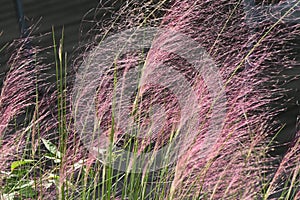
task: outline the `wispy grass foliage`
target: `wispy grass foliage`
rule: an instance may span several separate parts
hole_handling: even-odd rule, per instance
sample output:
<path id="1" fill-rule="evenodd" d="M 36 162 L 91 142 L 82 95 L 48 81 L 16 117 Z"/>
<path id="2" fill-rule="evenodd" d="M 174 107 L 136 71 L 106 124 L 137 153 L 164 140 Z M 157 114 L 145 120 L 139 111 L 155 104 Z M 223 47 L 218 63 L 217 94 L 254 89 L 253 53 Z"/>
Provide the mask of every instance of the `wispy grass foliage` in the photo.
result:
<path id="1" fill-rule="evenodd" d="M 299 43 L 300 29 L 299 20 L 290 21 L 294 13 L 299 11 L 299 1 L 292 1 L 287 10 L 282 8 L 280 17 L 272 16 L 260 9 L 262 4 L 273 5 L 268 2 L 252 4 L 252 8 L 247 6 L 247 1 L 226 0 L 222 1 L 148 1 L 124 3 L 118 11 L 114 11 L 105 3 L 99 3 L 99 9 L 107 9 L 106 14 L 95 23 L 95 29 L 90 30 L 91 42 L 77 51 L 77 57 L 68 63 L 68 55 L 63 51 L 64 37 L 58 39 L 53 31 L 53 65 L 44 65 L 40 52 L 46 51 L 28 44 L 29 37 L 17 47 L 8 64 L 10 69 L 5 78 L 0 97 L 0 163 L 1 199 L 280 199 L 296 199 L 300 197 L 299 182 L 299 153 L 300 149 L 299 130 L 296 130 L 283 155 L 272 155 L 278 144 L 274 141 L 283 127 L 276 117 L 286 108 L 286 104 L 274 108 L 277 102 L 283 101 L 287 92 L 286 83 L 300 80 L 298 74 L 282 77 L 285 71 L 299 69 L 299 52 L 294 51 Z M 113 36 L 135 27 L 153 27 L 164 31 L 156 34 L 149 48 L 144 48 L 115 56 L 113 62 L 108 63 L 100 47 Z M 92 130 L 88 129 L 89 119 L 76 117 L 78 113 L 90 111 L 96 109 Z M 172 162 L 172 156 L 153 161 L 161 149 L 166 149 L 166 154 L 175 149 L 178 157 Z M 45 71 L 50 67 L 55 67 L 56 83 L 47 83 L 48 76 Z M 94 80 L 81 78 L 90 76 L 94 67 L 103 72 Z M 118 150 L 127 153 L 118 166 L 110 164 L 119 157 Z M 98 88 L 92 96 L 96 105 L 89 104 L 89 87 Z M 128 104 L 123 102 L 126 91 L 132 91 Z M 125 81 L 132 71 L 136 72 L 131 84 Z M 208 56 L 194 54 L 202 48 Z M 162 167 L 155 170 L 150 169 L 154 162 Z M 79 92 L 76 87 L 78 79 L 83 81 Z M 170 34 L 170 30 L 185 36 L 184 40 L 176 34 Z M 142 167 L 133 163 L 141 157 Z M 197 67 L 188 58 L 200 65 L 202 70 L 197 71 Z M 77 101 L 88 102 L 78 108 Z M 189 91 L 193 91 L 194 97 L 188 97 Z M 154 84 L 137 85 L 149 81 Z M 116 52 L 112 47 L 105 52 Z M 210 68 L 212 60 L 216 68 Z M 221 86 L 212 88 L 209 84 Z"/>

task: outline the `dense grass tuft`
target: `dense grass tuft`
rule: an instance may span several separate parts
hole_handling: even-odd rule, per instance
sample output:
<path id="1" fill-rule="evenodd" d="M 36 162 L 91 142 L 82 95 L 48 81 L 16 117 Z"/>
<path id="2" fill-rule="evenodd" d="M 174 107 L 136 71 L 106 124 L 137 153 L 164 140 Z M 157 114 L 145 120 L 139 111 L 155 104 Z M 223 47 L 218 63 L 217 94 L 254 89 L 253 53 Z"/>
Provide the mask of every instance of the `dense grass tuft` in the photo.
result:
<path id="1" fill-rule="evenodd" d="M 90 42 L 79 49 L 68 63 L 68 56 L 64 51 L 64 35 L 58 42 L 53 30 L 53 64 L 43 65 L 42 53 L 50 50 L 31 46 L 27 37 L 17 45 L 8 64 L 10 69 L 5 77 L 0 96 L 0 159 L 0 199 L 294 199 L 300 198 L 299 177 L 300 149 L 299 122 L 290 126 L 292 131 L 287 132 L 280 116 L 292 105 L 298 110 L 299 52 L 300 25 L 296 14 L 300 12 L 299 1 L 292 1 L 288 4 L 283 1 L 273 2 L 225 0 L 221 1 L 146 1 L 124 3 L 117 11 L 113 11 L 104 3 L 100 3 L 98 8 L 108 10 L 99 20 L 95 21 L 95 28 L 86 34 Z M 50 83 L 47 69 L 55 68 L 56 83 Z M 281 137 L 288 138 L 281 142 Z"/>

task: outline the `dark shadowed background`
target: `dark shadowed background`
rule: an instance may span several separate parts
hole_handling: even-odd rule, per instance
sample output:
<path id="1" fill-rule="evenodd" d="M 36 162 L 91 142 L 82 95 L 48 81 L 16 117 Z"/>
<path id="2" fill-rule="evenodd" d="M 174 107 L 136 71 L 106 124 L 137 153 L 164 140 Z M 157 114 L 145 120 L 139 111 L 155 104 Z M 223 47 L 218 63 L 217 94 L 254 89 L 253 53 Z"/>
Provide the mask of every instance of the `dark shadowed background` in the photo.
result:
<path id="1" fill-rule="evenodd" d="M 49 0 L 45 1 L 35 0 L 0 0 L 0 49 L 6 45 L 11 44 L 13 40 L 17 39 L 21 37 L 21 31 L 19 25 L 17 3 L 18 1 L 22 3 L 22 8 L 24 15 L 26 26 L 28 27 L 29 35 L 33 36 L 37 41 L 33 41 L 35 47 L 37 45 L 41 48 L 45 48 L 53 45 L 52 33 L 52 27 L 55 27 L 55 36 L 58 42 L 61 37 L 61 33 L 64 26 L 64 50 L 70 55 L 78 46 L 79 42 L 84 43 L 85 33 L 94 26 L 96 16 L 103 16 L 103 13 L 110 9 L 113 10 L 117 9 L 120 5 L 119 1 L 79 0 Z M 5 49 L 0 52 L 0 82 L 2 86 L 4 76 L 8 69 L 7 62 L 11 54 L 10 53 L 13 49 Z M 51 60 L 51 55 L 47 57 Z"/>

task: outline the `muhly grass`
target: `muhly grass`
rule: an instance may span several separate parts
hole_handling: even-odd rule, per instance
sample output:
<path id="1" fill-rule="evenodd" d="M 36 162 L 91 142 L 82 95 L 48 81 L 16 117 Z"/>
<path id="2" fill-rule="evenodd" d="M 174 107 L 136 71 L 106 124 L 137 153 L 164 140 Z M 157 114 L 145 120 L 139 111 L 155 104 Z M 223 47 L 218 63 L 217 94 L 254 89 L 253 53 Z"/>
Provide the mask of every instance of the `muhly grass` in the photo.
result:
<path id="1" fill-rule="evenodd" d="M 129 2 L 116 12 L 109 12 L 111 19 L 96 22 L 95 30 L 91 30 L 92 42 L 87 44 L 83 54 L 79 48 L 79 56 L 71 64 L 67 63 L 68 57 L 63 50 L 63 36 L 60 41 L 53 35 L 54 66 L 56 67 L 56 84 L 47 84 L 46 66 L 40 56 L 43 50 L 27 44 L 30 37 L 20 44 L 8 63 L 10 70 L 6 75 L 1 92 L 0 102 L 1 164 L 0 169 L 1 199 L 280 199 L 300 199 L 299 182 L 299 153 L 300 149 L 299 130 L 297 130 L 284 155 L 273 156 L 269 153 L 280 144 L 273 142 L 283 127 L 275 118 L 286 107 L 275 108 L 271 105 L 284 98 L 287 91 L 283 83 L 298 79 L 298 74 L 282 78 L 281 74 L 286 69 L 295 69 L 300 66 L 295 49 L 299 43 L 299 21 L 288 22 L 292 13 L 299 11 L 298 1 L 293 1 L 288 9 L 283 9 L 279 18 L 269 16 L 267 12 L 259 11 L 260 2 L 249 8 L 244 1 L 184 1 L 158 1 Z M 120 34 L 118 39 L 114 35 L 135 27 L 143 28 L 152 26 L 157 30 L 149 46 L 137 49 L 128 48 L 139 29 L 134 29 L 129 36 Z M 149 29 L 141 29 L 145 32 L 136 38 L 146 42 Z M 96 110 L 91 120 L 84 114 Z M 93 69 L 99 69 L 99 75 L 93 76 Z M 91 96 L 90 89 L 96 86 L 95 93 Z"/>

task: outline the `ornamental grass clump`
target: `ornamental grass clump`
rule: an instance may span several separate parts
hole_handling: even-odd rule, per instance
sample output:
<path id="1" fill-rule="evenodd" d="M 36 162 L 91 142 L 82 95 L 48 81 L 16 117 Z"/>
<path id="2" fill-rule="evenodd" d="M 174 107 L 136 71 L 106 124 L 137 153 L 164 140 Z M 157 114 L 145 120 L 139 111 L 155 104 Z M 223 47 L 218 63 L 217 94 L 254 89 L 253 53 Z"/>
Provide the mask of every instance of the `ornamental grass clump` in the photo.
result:
<path id="1" fill-rule="evenodd" d="M 197 106 L 189 116 L 198 116 L 197 135 L 186 133 L 186 136 L 194 139 L 179 143 L 183 149 L 179 154 L 179 159 L 174 166 L 165 198 L 210 198 L 214 199 L 227 198 L 253 199 L 258 198 L 270 198 L 283 188 L 277 186 L 271 190 L 273 183 L 269 185 L 270 180 L 276 179 L 277 163 L 282 161 L 282 155 L 271 156 L 273 149 L 281 145 L 288 145 L 273 142 L 283 127 L 276 117 L 285 109 L 285 105 L 273 109 L 275 103 L 288 100 L 284 96 L 290 91 L 289 84 L 298 80 L 298 74 L 287 75 L 287 70 L 296 70 L 299 65 L 297 58 L 297 39 L 299 35 L 299 24 L 293 14 L 299 10 L 298 3 L 288 4 L 281 2 L 277 5 L 269 4 L 269 9 L 262 7 L 268 3 L 247 4 L 247 1 L 224 1 L 220 2 L 198 1 L 182 1 L 173 3 L 166 12 L 158 26 L 162 31 L 157 34 L 150 48 L 142 51 L 147 52 L 143 66 L 138 98 L 142 98 L 138 112 L 143 113 L 137 121 L 141 128 L 139 132 L 144 132 L 143 124 L 147 124 L 149 132 L 156 133 L 149 136 L 134 136 L 140 141 L 136 144 L 138 156 L 149 144 L 155 153 L 167 143 L 174 131 L 180 134 L 182 130 L 186 131 L 189 121 L 180 121 L 188 110 L 184 107 L 180 107 L 178 91 L 174 91 L 173 83 L 185 84 L 170 72 L 169 76 L 165 71 L 171 72 L 172 69 L 186 78 L 190 87 L 195 91 Z M 107 141 L 111 132 L 107 125 L 115 126 L 113 141 L 118 144 L 123 135 L 128 134 L 113 120 L 114 92 L 119 92 L 117 82 L 123 83 L 124 91 L 124 77 L 129 75 L 130 68 L 136 67 L 139 63 L 139 56 L 129 52 L 131 56 L 118 57 L 114 66 L 107 66 L 97 63 L 102 67 L 107 67 L 108 73 L 103 78 L 98 91 L 98 107 L 100 112 L 101 125 L 105 126 Z M 144 113 L 148 108 L 154 108 L 157 104 L 162 105 L 163 115 L 157 116 L 163 123 L 164 130 L 157 130 L 151 122 L 151 117 Z M 195 49 L 204 49 L 210 57 L 195 55 L 196 63 L 202 66 L 202 75 L 189 61 L 189 57 L 183 57 L 188 53 L 193 54 Z M 186 48 L 176 33 L 185 35 L 185 43 L 189 38 L 196 41 L 198 45 Z M 214 74 L 204 72 L 211 70 L 209 58 L 213 60 L 220 76 L 217 81 Z M 214 88 L 219 95 L 214 94 L 208 80 L 216 81 L 222 85 L 222 89 Z M 119 107 L 116 101 L 116 109 L 123 109 L 129 113 L 132 107 Z M 151 132 L 148 124 L 153 125 Z M 154 84 L 148 84 L 150 78 Z M 169 98 L 161 97 L 165 93 Z M 187 131 L 195 131 L 192 127 Z M 173 30 L 173 35 L 167 32 Z M 130 102 L 135 103 L 135 97 Z M 164 104 L 171 105 L 167 108 Z"/>
<path id="2" fill-rule="evenodd" d="M 221 199 L 222 198 L 230 198 L 247 199 L 260 198 L 263 189 L 262 185 L 275 178 L 271 175 L 276 171 L 277 166 L 269 165 L 275 158 L 268 155 L 273 147 L 272 139 L 278 131 L 276 117 L 280 110 L 272 109 L 272 104 L 282 98 L 287 91 L 280 76 L 285 74 L 287 69 L 298 69 L 299 61 L 295 60 L 297 56 L 297 46 L 295 42 L 299 36 L 299 23 L 294 21 L 290 23 L 285 21 L 284 16 L 290 16 L 293 10 L 279 18 L 268 18 L 268 13 L 260 10 L 259 6 L 247 8 L 245 3 L 235 1 L 209 2 L 198 1 L 194 2 L 180 1 L 173 6 L 163 20 L 163 25 L 183 32 L 196 40 L 200 46 L 207 50 L 217 65 L 223 81 L 226 98 L 226 111 L 221 128 L 217 130 L 219 135 L 215 144 L 211 144 L 211 150 L 209 155 L 203 157 L 203 138 L 199 137 L 190 147 L 186 154 L 180 158 L 176 166 L 174 179 L 172 183 L 171 193 L 172 197 L 180 199 L 190 197 Z M 284 82 L 295 81 L 298 77 L 298 73 L 287 78 Z M 200 116 L 207 115 L 205 108 L 206 104 L 201 102 L 202 112 Z M 200 127 L 198 135 L 205 135 L 208 131 Z M 268 191 L 264 199 L 272 195 Z M 257 17 L 251 20 L 251 13 Z M 299 11 L 296 1 L 294 5 Z M 211 123 L 209 120 L 203 123 Z M 206 93 L 201 92 L 199 96 Z M 211 103 L 206 106 L 211 107 Z"/>
<path id="3" fill-rule="evenodd" d="M 298 97 L 294 87 L 299 81 L 299 51 L 300 25 L 297 17 L 300 10 L 297 1 L 286 2 L 246 1 L 229 0 L 219 1 L 184 1 L 148 1 L 124 3 L 117 11 L 111 11 L 107 4 L 100 3 L 100 10 L 107 7 L 107 11 L 89 32 L 90 42 L 78 50 L 69 65 L 67 56 L 63 52 L 63 37 L 58 45 L 53 33 L 54 66 L 56 67 L 56 83 L 45 84 L 48 76 L 45 71 L 49 66 L 44 65 L 37 52 L 44 51 L 25 46 L 20 48 L 11 60 L 10 68 L 2 88 L 0 103 L 1 121 L 1 161 L 6 164 L 0 169 L 6 177 L 0 180 L 5 198 L 10 195 L 32 198 L 69 199 L 276 199 L 280 198 L 295 199 L 299 196 L 299 131 L 293 123 L 291 133 L 283 131 L 285 127 L 279 117 L 291 104 L 296 105 Z M 289 134 L 289 139 L 281 143 L 279 139 L 284 134 Z M 20 168 L 26 170 L 18 176 L 10 177 Z M 278 154 L 275 150 L 280 148 L 285 150 Z M 25 196 L 24 187 L 29 195 Z"/>

